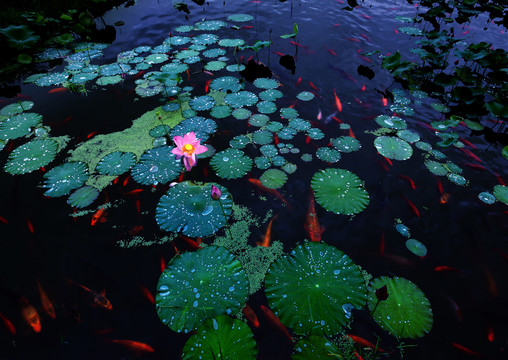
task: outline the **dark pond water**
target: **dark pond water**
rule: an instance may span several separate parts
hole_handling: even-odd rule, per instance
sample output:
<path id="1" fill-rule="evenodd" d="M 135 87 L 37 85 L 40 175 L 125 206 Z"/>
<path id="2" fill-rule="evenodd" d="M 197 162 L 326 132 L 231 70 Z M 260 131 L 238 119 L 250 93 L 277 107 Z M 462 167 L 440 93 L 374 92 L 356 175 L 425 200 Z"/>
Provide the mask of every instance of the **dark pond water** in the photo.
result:
<path id="1" fill-rule="evenodd" d="M 413 25 L 394 20 L 396 16 L 413 17 L 422 9 L 402 1 L 368 1 L 352 11 L 340 10 L 347 5 L 340 1 L 211 1 L 202 6 L 189 2 L 190 15 L 175 10 L 171 1 L 139 0 L 134 6 L 115 9 L 96 22 L 111 25 L 120 20 L 126 24 L 116 28 L 116 40 L 103 50 L 104 56 L 94 61 L 99 65 L 115 62 L 118 53 L 142 46 L 159 46 L 179 26 L 205 20 L 224 20 L 241 28 L 226 27 L 214 32 L 221 38 L 240 38 L 250 45 L 259 40 L 273 40 L 270 49 L 240 51 L 244 64 L 251 55 L 270 68 L 284 96 L 277 101 L 277 108 L 293 106 L 302 117 L 325 134 L 324 139 L 310 139 L 301 133 L 289 142 L 301 151 L 284 156 L 298 167 L 279 191 L 290 204 L 285 207 L 280 199 L 256 188 L 249 179 L 258 179 L 264 171 L 254 167 L 245 177 L 229 180 L 216 176 L 205 158 L 185 178 L 222 184 L 230 191 L 236 204 L 247 206 L 262 223 L 251 227 L 250 244 L 262 240 L 272 215 L 278 215 L 271 228 L 271 241 L 280 240 L 286 253 L 309 237 L 304 231 L 312 176 L 322 168 L 347 169 L 362 179 L 371 199 L 367 208 L 354 216 L 335 214 L 316 204 L 316 214 L 323 229 L 322 242 L 340 249 L 372 276 L 399 276 L 416 283 L 431 303 L 434 323 L 431 332 L 419 339 L 404 339 L 406 359 L 455 359 L 479 356 L 492 359 L 502 359 L 508 345 L 507 323 L 507 206 L 500 201 L 488 205 L 477 197 L 508 180 L 506 161 L 501 155 L 502 144 L 488 142 L 463 126 L 456 129 L 471 154 L 456 147 L 439 148 L 434 144 L 441 139 L 426 124 L 447 118 L 431 106 L 437 100 L 416 98 L 400 89 L 415 114 L 402 117 L 409 128 L 428 143 L 461 168 L 468 185 L 462 186 L 429 172 L 424 160 L 442 161 L 412 144 L 413 154 L 407 161 L 387 160 L 374 148 L 377 115 L 393 115 L 392 102 L 383 103 L 383 90 L 398 91 L 391 75 L 380 67 L 381 57 L 398 51 L 414 61 L 415 57 L 408 52 L 418 39 L 396 29 Z M 159 320 L 153 304 L 144 295 L 142 287 L 154 295 L 161 272 L 161 257 L 166 264 L 175 254 L 174 246 L 168 242 L 147 246 L 122 247 L 136 234 L 148 241 L 159 242 L 166 235 L 154 220 L 155 208 L 169 185 L 145 186 L 122 174 L 116 184 L 106 187 L 91 206 L 88 214 L 74 218 L 65 197 L 51 198 L 43 196 L 43 172 L 39 170 L 25 175 L 2 174 L 0 200 L 0 270 L 0 312 L 14 324 L 16 335 L 0 324 L 0 359 L 90 359 L 179 359 L 189 335 L 173 332 Z M 18 99 L 35 102 L 31 111 L 42 115 L 53 136 L 71 136 L 67 150 L 72 150 L 91 133 L 108 134 L 128 128 L 133 120 L 162 104 L 159 95 L 144 98 L 135 94 L 135 76 L 125 75 L 121 84 L 100 86 L 88 81 L 86 96 L 25 83 Z M 248 303 L 260 319 L 260 327 L 252 329 L 259 350 L 258 359 L 289 359 L 292 349 L 289 339 L 259 309 L 269 303 L 262 289 L 249 297 Z M 346 333 L 363 337 L 392 352 L 380 357 L 399 359 L 398 340 L 374 323 L 367 310 L 353 312 L 354 320 Z M 450 24 L 466 43 L 488 41 L 495 48 L 506 46 L 506 33 L 481 14 L 465 26 Z M 243 120 L 217 118 L 218 130 L 207 142 L 218 151 L 225 150 L 234 136 L 255 131 Z M 338 136 L 355 136 L 362 146 L 359 151 L 344 153 L 338 162 L 331 164 L 316 158 L 316 150 Z M 204 95 L 207 80 L 233 74 L 225 70 L 202 74 L 202 63 L 191 64 L 189 74 L 183 73 L 184 86 L 194 86 L 191 96 Z M 396 218 L 411 230 L 411 237 L 423 243 L 429 252 L 423 257 L 414 255 L 404 246 L 407 239 L 395 230 Z M 35 334 L 20 314 L 28 301 L 40 313 L 42 330 Z M 130 339 L 148 344 L 156 351 L 142 354 L 116 343 L 113 339 Z M 106 295 L 114 307 L 110 310 L 92 305 L 94 295 L 67 279 Z M 56 317 L 52 319 L 42 307 L 37 280 L 54 304 Z M 97 207 L 107 202 L 114 204 L 96 226 L 89 226 Z M 11 150 L 27 142 L 25 137 L 11 141 L 0 153 L 3 167 Z M 294 55 L 296 66 L 294 73 L 279 64 L 280 54 Z M 240 12 L 254 16 L 249 22 L 231 23 L 226 17 Z M 359 65 L 371 67 L 376 76 L 370 80 L 356 72 Z M 302 90 L 316 94 L 310 102 L 294 101 Z M 296 22 L 300 31 L 295 39 L 282 39 L 279 35 L 291 33 Z M 174 243 L 181 252 L 190 250 L 188 243 L 177 237 Z M 63 162 L 68 156 L 64 149 L 46 169 Z M 481 123 L 486 127 L 498 126 L 495 119 L 487 117 Z M 17 102 L 12 98 L 1 98 L 2 106 Z M 312 162 L 303 162 L 301 154 L 312 154 Z M 343 108 L 337 112 L 334 90 Z M 245 90 L 261 92 L 249 82 Z M 234 64 L 232 49 L 228 49 L 229 64 Z M 276 111 L 270 118 L 283 122 Z M 469 354 L 459 344 L 481 355 Z M 63 65 L 56 65 L 53 71 L 63 71 Z M 350 125 L 350 130 L 340 126 L 339 121 Z M 211 243 L 214 238 L 203 238 L 204 243 Z M 435 271 L 437 266 L 448 266 L 442 271 Z M 380 50 L 370 57 L 363 54 Z M 425 30 L 425 22 L 416 26 Z M 143 192 L 125 195 L 137 189 Z"/>

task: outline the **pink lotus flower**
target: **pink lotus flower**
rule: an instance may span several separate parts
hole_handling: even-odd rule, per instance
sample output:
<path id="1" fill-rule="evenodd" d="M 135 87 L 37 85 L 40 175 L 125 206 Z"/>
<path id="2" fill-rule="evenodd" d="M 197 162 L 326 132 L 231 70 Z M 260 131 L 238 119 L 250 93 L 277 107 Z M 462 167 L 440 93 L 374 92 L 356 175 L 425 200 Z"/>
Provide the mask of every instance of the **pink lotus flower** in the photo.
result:
<path id="1" fill-rule="evenodd" d="M 208 148 L 200 144 L 200 139 L 196 139 L 195 132 L 191 132 L 184 135 L 183 137 L 179 136 L 175 136 L 173 140 L 177 147 L 170 151 L 174 154 L 179 158 L 183 157 L 184 164 L 187 171 L 190 171 L 197 161 L 196 159 L 196 155 L 206 152 Z"/>

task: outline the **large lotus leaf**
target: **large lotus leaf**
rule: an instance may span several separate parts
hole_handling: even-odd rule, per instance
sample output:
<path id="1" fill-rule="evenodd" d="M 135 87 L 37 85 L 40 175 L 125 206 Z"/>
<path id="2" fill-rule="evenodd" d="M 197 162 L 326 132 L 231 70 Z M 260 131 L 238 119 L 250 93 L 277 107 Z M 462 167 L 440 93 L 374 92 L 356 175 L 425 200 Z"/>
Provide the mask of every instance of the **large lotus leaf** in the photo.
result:
<path id="1" fill-rule="evenodd" d="M 266 125 L 268 123 L 269 119 L 270 118 L 266 115 L 262 114 L 255 114 L 251 116 L 248 121 L 250 125 L 258 127 L 262 127 Z"/>
<path id="2" fill-rule="evenodd" d="M 212 48 L 214 49 L 209 49 L 205 51 L 203 51 L 202 55 L 208 58 L 216 58 L 218 57 L 226 54 L 226 50 L 225 49 L 217 48 Z"/>
<path id="3" fill-rule="evenodd" d="M 265 89 L 274 89 L 278 87 L 279 85 L 278 81 L 274 79 L 264 78 L 256 78 L 258 79 L 254 80 L 253 85 L 258 88 Z"/>
<path id="4" fill-rule="evenodd" d="M 33 107 L 34 103 L 30 101 L 22 101 L 24 102 L 15 103 L 8 105 L 4 107 L 0 110 L 0 115 L 8 116 L 20 113 L 24 111 L 30 110 Z"/>
<path id="5" fill-rule="evenodd" d="M 160 146 L 146 151 L 142 154 L 138 162 L 131 171 L 131 175 L 136 182 L 146 185 L 156 185 L 160 183 L 166 183 L 176 178 L 180 173 L 182 169 L 182 164 L 180 159 L 176 159 L 175 155 L 171 153 L 172 147 L 164 146 Z"/>
<path id="6" fill-rule="evenodd" d="M 67 201 L 68 204 L 76 208 L 82 208 L 88 206 L 96 200 L 99 194 L 99 190 L 97 188 L 90 186 L 84 186 L 71 193 Z"/>
<path id="7" fill-rule="evenodd" d="M 230 107 L 226 105 L 220 105 L 213 107 L 210 112 L 210 115 L 215 118 L 222 119 L 220 118 L 225 118 L 231 115 L 232 111 Z"/>
<path id="8" fill-rule="evenodd" d="M 89 177 L 87 164 L 83 162 L 66 162 L 50 170 L 44 174 L 45 181 L 42 187 L 48 189 L 44 194 L 51 197 L 57 197 L 69 194 L 73 190 L 82 186 Z"/>
<path id="9" fill-rule="evenodd" d="M 131 66 L 128 64 L 115 62 L 117 63 L 113 63 L 102 66 L 100 70 L 100 75 L 103 76 L 111 76 L 126 73 L 130 70 L 131 70 Z"/>
<path id="10" fill-rule="evenodd" d="M 444 165 L 444 164 L 431 160 L 427 160 L 423 163 L 428 169 L 430 171 L 434 174 L 438 176 L 443 176 L 447 175 L 448 171 Z"/>
<path id="11" fill-rule="evenodd" d="M 296 135 L 297 131 L 294 129 L 290 127 L 285 127 L 278 131 L 277 134 L 278 138 L 284 140 L 290 140 Z"/>
<path id="12" fill-rule="evenodd" d="M 162 273 L 157 284 L 156 307 L 158 315 L 162 322 L 174 331 L 187 333 L 200 327 L 207 319 L 226 314 L 236 314 L 242 309 L 247 299 L 249 288 L 248 278 L 239 261 L 228 251 L 224 247 L 208 246 L 195 252 L 188 252 L 174 258 Z M 209 187 L 207 195 L 211 200 L 209 194 Z"/>
<path id="13" fill-rule="evenodd" d="M 218 44 L 221 46 L 230 47 L 234 47 L 241 46 L 245 44 L 245 41 L 242 39 L 238 39 L 238 38 L 236 39 L 221 39 Z"/>
<path id="14" fill-rule="evenodd" d="M 184 72 L 188 69 L 188 65 L 186 64 L 181 63 L 177 62 L 172 62 L 161 67 L 160 71 L 164 73 L 172 74 L 176 74 Z"/>
<path id="15" fill-rule="evenodd" d="M 240 84 L 239 79 L 236 77 L 230 76 L 227 76 L 223 77 L 217 78 L 211 81 L 210 85 L 210 89 L 218 91 L 235 93 L 237 92 L 242 88 L 242 84 Z"/>
<path id="16" fill-rule="evenodd" d="M 40 77 L 34 81 L 34 84 L 38 86 L 47 86 L 56 85 L 60 84 L 64 82 L 69 78 L 70 74 L 66 72 L 62 72 L 64 73 L 52 73 L 48 75 Z"/>
<path id="17" fill-rule="evenodd" d="M 58 150 L 58 144 L 56 141 L 49 139 L 37 139 L 18 147 L 9 154 L 8 160 L 4 168 L 7 173 L 14 174 L 23 174 L 31 172 L 49 164 L 54 158 Z"/>
<path id="18" fill-rule="evenodd" d="M 400 138 L 387 136 L 381 136 L 374 139 L 374 144 L 378 152 L 382 155 L 390 159 L 399 160 L 406 160 L 410 158 L 413 152 L 410 144 Z"/>
<path id="19" fill-rule="evenodd" d="M 298 117 L 298 115 L 299 115 L 297 110 L 293 108 L 281 108 L 280 110 L 280 114 L 282 118 L 289 119 L 294 119 Z"/>
<path id="20" fill-rule="evenodd" d="M 315 194 L 316 201 L 324 208 L 329 211 L 339 214 L 352 215 L 363 211 L 369 202 L 369 195 L 365 189 L 362 181 L 354 174 L 348 170 L 329 168 L 315 173 L 311 181 L 311 186 Z"/>
<path id="21" fill-rule="evenodd" d="M 182 356 L 183 360 L 203 359 L 204 360 L 229 359 L 256 359 L 257 355 L 257 351 L 256 342 L 248 325 L 241 321 L 224 315 L 222 315 L 213 319 L 209 319 L 189 338 L 184 347 Z"/>
<path id="22" fill-rule="evenodd" d="M 269 101 L 273 101 L 272 102 L 278 99 L 283 97 L 283 93 L 281 91 L 273 89 L 268 89 L 270 90 L 261 91 L 263 92 L 259 93 L 259 97 L 263 100 Z"/>
<path id="23" fill-rule="evenodd" d="M 322 147 L 316 150 L 316 157 L 323 161 L 327 162 L 332 163 L 338 162 L 340 160 L 341 156 L 340 152 L 338 150 L 326 147 Z"/>
<path id="24" fill-rule="evenodd" d="M 205 95 L 203 96 L 195 97 L 189 101 L 189 106 L 193 109 L 197 111 L 202 111 L 211 109 L 216 103 L 216 102 L 212 97 Z"/>
<path id="25" fill-rule="evenodd" d="M 265 280 L 265 292 L 270 306 L 283 324 L 291 328 L 298 334 L 323 334 L 327 336 L 337 335 L 347 323 L 351 315 L 351 309 L 360 309 L 365 305 L 367 292 L 365 281 L 360 270 L 347 255 L 333 246 L 315 242 L 305 242 L 286 255 L 273 262 L 267 272 Z"/>
<path id="26" fill-rule="evenodd" d="M 221 203 L 227 218 L 231 213 L 231 207 L 233 202 L 227 189 L 214 183 L 210 183 L 202 185 L 197 185 L 186 181 L 178 184 L 170 188 L 166 195 L 162 196 L 156 208 L 156 221 L 161 228 L 166 231 L 177 232 L 181 231 L 184 235 L 192 237 L 202 237 L 210 235 L 214 233 L 226 224 L 221 207 Z M 222 191 L 221 202 L 212 199 L 211 195 L 211 185 L 217 186 Z"/>
<path id="27" fill-rule="evenodd" d="M 273 139 L 273 135 L 270 131 L 266 130 L 258 130 L 253 133 L 253 142 L 260 145 L 263 145 L 271 143 Z"/>
<path id="28" fill-rule="evenodd" d="M 334 359 L 334 354 L 338 356 L 335 358 L 340 359 L 339 354 L 341 353 L 338 347 L 333 343 L 329 340 L 324 337 L 314 335 L 307 338 L 304 338 L 298 341 L 295 345 L 295 353 L 291 358 L 292 360 L 325 359 Z"/>
<path id="29" fill-rule="evenodd" d="M 282 187 L 286 183 L 287 179 L 287 174 L 279 169 L 268 169 L 261 175 L 260 180 L 261 184 L 266 187 L 272 189 L 277 189 Z M 272 160 L 273 163 L 278 166 L 273 159 Z"/>
<path id="30" fill-rule="evenodd" d="M 211 30 L 209 31 L 217 30 L 223 27 L 227 26 L 227 23 L 223 21 L 217 20 L 208 20 L 206 21 L 196 22 L 195 26 L 197 30 Z"/>
<path id="31" fill-rule="evenodd" d="M 183 136 L 188 133 L 193 132 L 195 133 L 196 138 L 201 140 L 201 144 L 205 142 L 208 139 L 209 135 L 214 133 L 217 129 L 217 125 L 215 121 L 211 119 L 207 119 L 203 117 L 198 116 L 194 116 L 186 119 L 173 128 L 170 134 L 172 138 L 176 136 Z"/>
<path id="32" fill-rule="evenodd" d="M 269 114 L 274 113 L 277 109 L 277 108 L 276 104 L 271 101 L 262 101 L 258 103 L 257 103 L 256 107 L 257 107 L 258 112 L 262 114 Z"/>
<path id="33" fill-rule="evenodd" d="M 219 177 L 229 179 L 239 178 L 245 175 L 251 169 L 253 162 L 251 158 L 245 155 L 243 151 L 236 149 L 230 148 L 215 154 L 210 161 L 210 164 Z"/>
<path id="34" fill-rule="evenodd" d="M 502 185 L 498 185 L 494 186 L 493 194 L 497 200 L 502 202 L 508 205 L 508 186 Z"/>
<path id="35" fill-rule="evenodd" d="M 424 293 L 412 282 L 404 278 L 395 277 L 393 278 L 383 276 L 379 278 L 373 279 L 369 287 L 369 298 L 368 303 L 371 310 L 376 306 L 377 298 L 374 292 L 385 285 L 387 286 L 388 297 L 385 301 L 380 301 L 373 315 L 373 317 L 380 326 L 394 335 L 403 338 L 415 338 L 422 337 L 431 330 L 433 322 L 433 316 L 430 304 Z"/>
<path id="36" fill-rule="evenodd" d="M 224 99 L 225 103 L 233 108 L 237 108 L 245 106 L 249 106 L 253 105 L 257 103 L 258 99 L 257 95 L 249 91 L 242 91 L 244 90 L 226 95 Z"/>
<path id="37" fill-rule="evenodd" d="M 380 115 L 376 117 L 375 121 L 381 126 L 398 130 L 402 130 L 407 128 L 407 125 L 405 121 L 398 117 L 394 116 L 382 115 Z"/>
<path id="38" fill-rule="evenodd" d="M 3 140 L 14 139 L 22 137 L 28 135 L 33 127 L 35 127 L 42 122 L 42 117 L 40 114 L 32 113 L 22 113 L 20 114 L 14 115 L 5 120 L 0 123 L 0 139 Z"/>
<path id="39" fill-rule="evenodd" d="M 131 152 L 127 152 L 115 151 L 103 157 L 99 162 L 96 167 L 97 173 L 104 175 L 118 176 L 130 170 L 132 166 L 136 163 L 136 155 Z"/>
<path id="40" fill-rule="evenodd" d="M 316 128 L 311 128 L 307 130 L 307 136 L 314 140 L 319 140 L 323 138 L 324 138 L 325 135 L 324 134 L 320 129 Z"/>
<path id="41" fill-rule="evenodd" d="M 341 136 L 339 137 L 330 139 L 331 144 L 339 151 L 346 153 L 348 153 L 356 151 L 360 149 L 361 147 L 361 142 L 356 139 L 352 137 L 348 136 Z"/>
<path id="42" fill-rule="evenodd" d="M 400 130 L 398 131 L 397 132 L 397 136 L 403 140 L 404 140 L 411 143 L 416 142 L 420 140 L 420 138 L 419 134 L 410 130 Z"/>
<path id="43" fill-rule="evenodd" d="M 29 26 L 25 25 L 11 25 L 7 27 L 0 29 L 1 34 L 5 35 L 8 45 L 13 48 L 19 50 L 32 47 L 41 37 L 31 30 Z"/>
<path id="44" fill-rule="evenodd" d="M 290 119 L 288 123 L 288 126 L 296 130 L 297 131 L 303 131 L 308 130 L 312 127 L 311 126 L 310 122 L 299 118 L 294 118 L 296 119 Z"/>
<path id="45" fill-rule="evenodd" d="M 265 127 L 265 129 L 272 132 L 276 132 L 282 129 L 283 128 L 283 124 L 281 122 L 275 121 L 270 121 Z"/>
<path id="46" fill-rule="evenodd" d="M 242 108 L 237 108 L 233 111 L 232 116 L 239 120 L 244 120 L 249 118 L 252 114 L 252 113 L 250 110 Z"/>

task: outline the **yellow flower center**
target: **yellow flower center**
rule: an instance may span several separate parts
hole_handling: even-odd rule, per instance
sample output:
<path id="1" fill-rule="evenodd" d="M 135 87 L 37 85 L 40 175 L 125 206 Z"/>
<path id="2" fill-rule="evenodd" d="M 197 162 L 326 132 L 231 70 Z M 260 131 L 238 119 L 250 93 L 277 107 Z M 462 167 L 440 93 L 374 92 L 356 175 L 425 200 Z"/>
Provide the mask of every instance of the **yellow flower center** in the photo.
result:
<path id="1" fill-rule="evenodd" d="M 182 149 L 182 152 L 186 153 L 190 156 L 192 155 L 195 150 L 195 147 L 193 145 L 189 144 L 185 144 Z"/>

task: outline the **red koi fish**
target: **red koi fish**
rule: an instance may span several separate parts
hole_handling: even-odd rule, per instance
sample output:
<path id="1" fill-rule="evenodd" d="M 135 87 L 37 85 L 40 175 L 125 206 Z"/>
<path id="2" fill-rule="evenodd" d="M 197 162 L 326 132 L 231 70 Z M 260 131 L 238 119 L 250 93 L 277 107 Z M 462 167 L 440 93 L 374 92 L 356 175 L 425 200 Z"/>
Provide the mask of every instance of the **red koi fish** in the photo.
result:
<path id="1" fill-rule="evenodd" d="M 315 204 L 313 192 L 311 193 L 308 210 L 306 216 L 304 227 L 307 234 L 312 242 L 320 242 L 322 233 L 323 233 L 324 229 L 320 227 L 317 215 L 315 209 Z"/>
<path id="2" fill-rule="evenodd" d="M 289 333 L 286 327 L 282 324 L 277 316 L 273 313 L 271 309 L 261 304 L 260 309 L 264 314 L 267 319 L 277 328 L 293 343 L 293 339 Z"/>
<path id="3" fill-rule="evenodd" d="M 372 19 L 372 17 L 364 14 L 362 14 L 360 15 L 366 19 Z"/>
<path id="4" fill-rule="evenodd" d="M 349 127 L 348 130 L 348 135 L 351 137 L 356 139 L 356 137 L 351 127 Z"/>
<path id="5" fill-rule="evenodd" d="M 104 290 L 99 293 L 93 290 L 89 289 L 89 288 L 70 279 L 66 278 L 67 281 L 81 288 L 90 294 L 94 296 L 94 304 L 97 306 L 104 308 L 108 310 L 112 310 L 114 308 L 113 307 L 110 301 L 105 296 L 105 292 Z"/>
<path id="6" fill-rule="evenodd" d="M 385 108 L 388 104 L 388 100 L 387 98 L 383 96 L 382 99 L 382 103 L 384 107 L 385 105 Z"/>
<path id="7" fill-rule="evenodd" d="M 336 52 L 331 49 L 330 49 L 325 46 L 324 47 L 328 52 L 334 56 L 337 56 Z"/>
<path id="8" fill-rule="evenodd" d="M 106 340 L 106 341 L 120 345 L 131 351 L 137 355 L 139 355 L 145 353 L 153 353 L 155 352 L 154 348 L 149 345 L 145 343 L 129 340 Z"/>
<path id="9" fill-rule="evenodd" d="M 273 216 L 268 225 L 264 236 L 262 241 L 261 242 L 257 242 L 255 243 L 259 246 L 268 247 L 270 246 L 271 238 L 271 231 L 273 222 L 277 217 L 279 215 L 275 214 L 277 215 Z"/>
<path id="10" fill-rule="evenodd" d="M 341 112 L 342 110 L 342 105 L 340 100 L 336 93 L 335 89 L 333 89 L 334 97 L 335 101 L 335 105 L 336 105 L 338 111 Z"/>
<path id="11" fill-rule="evenodd" d="M 362 346 L 373 349 L 377 349 L 377 351 L 381 352 L 385 352 L 385 350 L 381 349 L 371 342 L 359 336 L 353 335 L 348 334 L 347 337 L 351 338 L 354 342 Z"/>
<path id="12" fill-rule="evenodd" d="M 0 217 L 0 222 L 7 225 L 8 224 L 8 220 L 5 218 L 1 216 Z"/>
<path id="13" fill-rule="evenodd" d="M 366 89 L 366 85 L 364 84 L 363 84 L 361 90 L 363 93 Z"/>
<path id="14" fill-rule="evenodd" d="M 435 266 L 433 270 L 436 272 L 459 272 L 461 271 L 453 267 L 445 265 L 438 265 L 440 266 Z"/>
<path id="15" fill-rule="evenodd" d="M 290 41 L 291 44 L 295 46 L 305 48 L 303 49 L 308 49 L 308 46 L 301 45 L 300 43 L 294 41 Z"/>
<path id="16" fill-rule="evenodd" d="M 247 320 L 254 328 L 258 328 L 260 323 L 255 313 L 251 307 L 247 304 L 246 304 L 242 311 L 244 315 Z"/>
<path id="17" fill-rule="evenodd" d="M 21 314 L 23 319 L 35 333 L 37 333 L 41 332 L 42 328 L 41 321 L 40 317 L 36 309 L 31 305 L 27 303 L 26 303 L 22 306 L 21 310 Z"/>
<path id="18" fill-rule="evenodd" d="M 473 356 L 477 356 L 481 357 L 482 355 L 479 353 L 464 346 L 454 342 L 451 343 L 451 344 L 454 348 L 463 353 L 469 355 Z"/>
<path id="19" fill-rule="evenodd" d="M 487 338 L 489 342 L 493 342 L 495 338 L 494 330 L 492 326 L 490 325 L 489 324 L 487 331 Z"/>
<path id="20" fill-rule="evenodd" d="M 478 164 L 472 163 L 464 163 L 464 165 L 466 165 L 474 169 L 486 171 L 487 169 L 483 166 Z"/>
<path id="21" fill-rule="evenodd" d="M 470 147 L 474 149 L 478 149 L 477 148 L 474 144 L 469 141 L 462 138 L 459 138 L 459 140 Z"/>
<path id="22" fill-rule="evenodd" d="M 16 329 L 11 321 L 1 313 L 0 314 L 0 319 L 2 319 L 2 321 L 7 329 L 12 335 L 16 335 Z"/>
<path id="23" fill-rule="evenodd" d="M 45 292 L 40 284 L 39 280 L 37 280 L 37 285 L 39 293 L 41 299 L 41 303 L 44 310 L 52 319 L 55 319 L 56 317 L 54 306 L 53 304 Z"/>
<path id="24" fill-rule="evenodd" d="M 143 294 L 143 295 L 150 303 L 155 304 L 155 300 L 153 295 L 152 294 L 143 284 L 139 283 L 138 282 L 138 286 Z"/>
<path id="25" fill-rule="evenodd" d="M 105 214 L 105 208 L 103 207 L 97 210 L 92 217 L 91 224 L 91 226 L 95 226 L 97 223 L 98 222 L 104 222 L 106 221 Z"/>
<path id="26" fill-rule="evenodd" d="M 27 227 L 30 233 L 33 234 L 34 234 L 35 230 L 34 231 L 34 227 L 32 223 L 29 219 L 26 219 Z"/>
<path id="27" fill-rule="evenodd" d="M 48 95 L 49 94 L 59 93 L 67 91 L 68 90 L 64 87 L 57 87 L 59 88 L 55 88 L 48 91 Z"/>
<path id="28" fill-rule="evenodd" d="M 190 247 L 192 251 L 194 251 L 200 248 L 201 248 L 200 243 L 197 241 L 193 240 L 193 239 L 182 234 L 180 234 L 180 238 L 182 238 L 186 244 Z"/>
<path id="29" fill-rule="evenodd" d="M 322 113 L 321 109 L 319 109 L 316 119 L 319 121 L 322 119 Z"/>
<path id="30" fill-rule="evenodd" d="M 409 206 L 414 214 L 415 215 L 418 217 L 420 217 L 420 214 L 417 208 L 407 197 L 403 195 L 403 198 Z"/>
<path id="31" fill-rule="evenodd" d="M 302 77 L 299 77 L 296 82 L 295 87 L 298 87 L 302 81 Z"/>
<path id="32" fill-rule="evenodd" d="M 208 93 L 209 91 L 209 86 L 211 82 L 211 79 L 210 79 L 206 81 L 205 86 L 205 93 Z"/>
<path id="33" fill-rule="evenodd" d="M 92 131 L 94 132 L 89 133 L 86 138 L 89 139 L 90 139 L 96 136 L 98 133 L 97 131 Z"/>
<path id="34" fill-rule="evenodd" d="M 506 184 L 499 174 L 495 172 L 494 173 L 500 185 L 501 185 L 505 186 Z"/>
<path id="35" fill-rule="evenodd" d="M 257 179 L 250 178 L 248 181 L 255 186 L 264 191 L 267 192 L 281 200 L 284 204 L 290 208 L 290 206 L 287 200 L 277 191 L 273 189 L 270 189 L 262 185 L 260 181 Z"/>
<path id="36" fill-rule="evenodd" d="M 400 178 L 407 181 L 410 185 L 410 186 L 414 191 L 416 188 L 414 181 L 409 176 L 403 175 L 399 175 L 399 179 Z"/>
<path id="37" fill-rule="evenodd" d="M 441 180 L 437 177 L 436 177 L 438 192 L 439 190 L 440 195 L 442 195 L 444 190 L 443 191 L 443 186 Z"/>
<path id="38" fill-rule="evenodd" d="M 478 162 L 482 163 L 483 161 L 477 156 L 469 150 L 464 148 L 459 149 L 461 150 L 467 155 L 471 158 L 477 161 Z"/>
<path id="39" fill-rule="evenodd" d="M 320 89 L 315 86 L 311 81 L 308 81 L 309 84 L 311 88 L 317 91 L 320 91 Z"/>
<path id="40" fill-rule="evenodd" d="M 160 259 L 160 267 L 162 273 L 166 268 L 166 264 L 167 264 L 163 256 L 161 254 Z"/>

